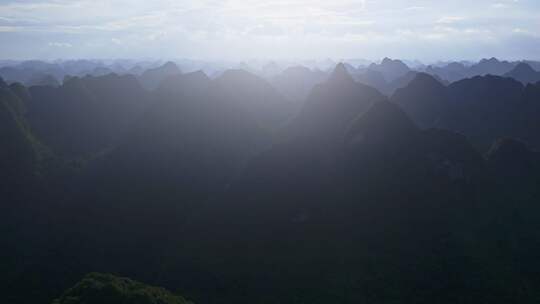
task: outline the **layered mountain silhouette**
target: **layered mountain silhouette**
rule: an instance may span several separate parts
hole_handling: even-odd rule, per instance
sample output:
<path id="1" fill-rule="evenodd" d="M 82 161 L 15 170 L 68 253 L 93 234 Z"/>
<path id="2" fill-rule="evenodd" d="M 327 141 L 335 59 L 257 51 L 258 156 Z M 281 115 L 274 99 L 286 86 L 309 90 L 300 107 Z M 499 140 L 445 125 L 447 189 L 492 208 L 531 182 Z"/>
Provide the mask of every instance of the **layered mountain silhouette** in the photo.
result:
<path id="1" fill-rule="evenodd" d="M 250 72 L 228 69 L 212 80 L 203 72 L 182 73 L 170 63 L 140 77 L 130 75 L 68 76 L 59 87 L 44 84 L 30 87 L 0 80 L 0 206 L 0 234 L 5 248 L 0 253 L 0 291 L 8 303 L 188 303 L 185 299 L 160 288 L 150 287 L 139 281 L 176 291 L 197 303 L 534 303 L 540 299 L 539 227 L 540 135 L 540 83 L 523 84 L 513 78 L 490 75 L 466 78 L 450 83 L 426 73 L 407 70 L 402 63 L 388 59 L 366 71 L 339 63 L 329 74 L 301 67 L 288 69 L 268 81 Z M 509 64 L 485 59 L 477 69 L 500 74 Z M 63 69 L 86 70 L 102 67 L 86 61 L 61 65 Z M 105 68 L 122 70 L 125 66 L 118 62 Z M 32 62 L 33 69 L 48 69 L 47 65 Z M 117 274 L 123 277 L 96 273 L 85 275 L 93 270 Z M 454 65 L 455 71 L 471 68 Z M 141 65 L 140 72 L 153 65 Z"/>
<path id="2" fill-rule="evenodd" d="M 150 90 L 156 89 L 160 84 L 164 80 L 169 77 L 181 74 L 181 71 L 175 63 L 171 62 L 167 62 L 159 67 L 146 70 L 139 76 L 139 80 L 144 88 Z"/>
<path id="3" fill-rule="evenodd" d="M 87 169 L 82 178 L 84 187 L 76 196 L 81 203 L 77 208 L 84 208 L 86 212 L 72 215 L 81 223 L 92 223 L 94 215 L 106 212 L 108 216 L 100 220 L 102 228 L 108 231 L 106 236 L 102 235 L 102 230 L 87 229 L 91 226 L 79 225 L 82 233 L 94 236 L 96 248 L 112 248 L 107 264 L 119 271 L 127 272 L 134 260 L 125 258 L 133 251 L 140 251 L 140 241 L 151 245 L 155 249 L 144 253 L 157 272 L 161 271 L 160 256 L 178 245 L 167 240 L 174 239 L 187 218 L 207 201 L 223 191 L 249 158 L 269 143 L 269 135 L 248 112 L 239 107 L 236 99 L 227 99 L 225 94 L 218 94 L 220 89 L 202 71 L 174 76 L 168 79 L 152 95 L 152 103 L 136 121 L 120 143 L 97 159 Z"/>
<path id="4" fill-rule="evenodd" d="M 374 71 L 381 72 L 386 81 L 391 82 L 398 78 L 407 74 L 410 70 L 408 66 L 399 60 L 395 60 L 388 58 L 384 58 L 380 64 L 373 63 L 367 68 Z"/>
<path id="5" fill-rule="evenodd" d="M 539 140 L 536 135 L 535 115 L 538 111 L 539 104 L 533 100 L 537 94 L 535 85 L 524 86 L 514 79 L 495 76 L 480 76 L 455 82 L 446 87 L 428 75 L 422 74 L 405 88 L 397 90 L 391 100 L 398 104 L 423 127 L 440 127 L 452 130 L 466 135 L 480 148 L 486 152 L 492 142 L 501 137 L 513 137 L 522 139 L 534 146 L 538 146 Z"/>
<path id="6" fill-rule="evenodd" d="M 438 127 L 444 117 L 447 113 L 449 105 L 447 99 L 447 88 L 430 75 L 420 73 L 404 88 L 398 89 L 392 97 L 392 100 L 401 106 L 414 121 L 421 127 Z"/>
<path id="7" fill-rule="evenodd" d="M 512 78 L 521 82 L 524 84 L 527 84 L 532 83 L 532 84 L 536 83 L 540 81 L 540 72 L 534 70 L 531 66 L 526 63 L 520 63 L 513 69 L 509 72 L 504 74 L 504 76 Z"/>
<path id="8" fill-rule="evenodd" d="M 113 145 L 139 115 L 149 102 L 147 94 L 142 88 L 135 77 L 112 74 L 100 77 L 88 76 L 81 78 L 75 77 L 68 79 L 61 87 L 41 86 L 30 87 L 31 100 L 27 104 L 28 111 L 26 115 L 30 125 L 43 142 L 53 149 L 56 154 L 72 157 L 78 157 L 96 153 Z"/>
<path id="9" fill-rule="evenodd" d="M 235 106 L 249 113 L 250 116 L 255 118 L 260 123 L 262 127 L 268 130 L 276 129 L 286 123 L 291 116 L 293 104 L 283 96 L 278 91 L 262 78 L 248 72 L 241 70 L 229 70 L 213 81 L 212 88 L 216 94 L 215 98 L 226 100 Z"/>
<path id="10" fill-rule="evenodd" d="M 489 59 L 483 59 L 476 64 L 470 67 L 470 71 L 471 75 L 502 75 L 506 73 L 512 69 L 516 64 L 506 61 L 500 61 L 493 57 Z"/>
<path id="11" fill-rule="evenodd" d="M 32 181 L 33 175 L 37 173 L 37 164 L 39 160 L 39 145 L 36 139 L 31 132 L 29 127 L 24 117 L 26 109 L 24 102 L 18 95 L 16 85 L 8 86 L 0 77 L 0 145 L 2 148 L 0 152 L 0 193 L 4 198 L 9 197 L 9 193 L 15 192 L 29 186 Z"/>
<path id="12" fill-rule="evenodd" d="M 292 101 L 304 101 L 307 97 L 313 88 L 315 86 L 325 81 L 328 76 L 327 74 L 319 70 L 312 70 L 303 66 L 297 66 L 288 68 L 274 77 L 271 81 L 272 85 L 276 88 Z"/>
<path id="13" fill-rule="evenodd" d="M 477 76 L 493 75 L 497 76 L 501 76 L 511 71 L 519 63 L 505 61 L 501 61 L 493 57 L 489 59 L 483 59 L 477 63 L 467 66 L 459 62 L 453 62 L 441 67 L 433 66 L 428 66 L 425 71 L 426 73 L 440 77 L 441 79 L 453 82 L 467 78 L 471 78 Z"/>
<path id="14" fill-rule="evenodd" d="M 382 94 L 373 88 L 356 82 L 348 72 L 343 64 L 338 64 L 326 82 L 315 86 L 303 106 L 298 115 L 287 128 L 287 137 L 296 137 L 301 136 L 329 140 L 332 142 L 340 140 L 344 130 L 352 120 L 365 111 L 376 101 L 383 98 Z"/>
<path id="15" fill-rule="evenodd" d="M 431 75 L 436 75 L 441 78 L 446 80 L 452 82 L 463 79 L 468 77 L 469 73 L 468 74 L 468 69 L 463 63 L 453 62 L 441 67 L 433 66 L 429 65 L 426 69 L 425 72 Z"/>
<path id="16" fill-rule="evenodd" d="M 355 74 L 353 74 L 354 79 L 358 82 L 375 88 L 381 92 L 385 92 L 389 89 L 388 87 L 389 85 L 384 76 L 381 72 L 370 69 L 368 69 L 363 72 L 358 72 Z"/>
<path id="17" fill-rule="evenodd" d="M 361 299 L 372 290 L 378 291 L 369 298 L 381 302 L 412 296 L 415 286 L 427 284 L 433 278 L 445 280 L 445 284 L 457 284 L 469 271 L 482 275 L 482 265 L 468 265 L 469 270 L 453 268 L 451 260 L 475 250 L 456 231 L 471 228 L 473 211 L 470 196 L 471 187 L 480 180 L 483 164 L 482 157 L 470 146 L 465 138 L 450 132 L 437 130 L 421 131 L 396 105 L 381 99 L 358 116 L 344 132 L 338 153 L 330 160 L 312 141 L 307 143 L 299 138 L 277 145 L 254 159 L 224 197 L 197 215 L 188 227 L 186 245 L 181 249 L 187 260 L 197 259 L 196 267 L 215 274 L 219 281 L 212 281 L 207 285 L 222 284 L 225 288 L 235 290 L 232 281 L 255 291 L 252 297 L 257 300 L 287 298 L 299 290 L 305 290 L 303 298 L 328 301 L 337 296 L 326 288 L 357 291 L 351 295 L 339 294 L 339 301 L 352 302 Z M 385 265 L 393 265 L 373 273 L 364 271 L 375 258 Z M 344 287 L 347 277 L 346 272 L 358 279 Z M 235 276 L 235 270 L 247 264 L 243 276 Z M 456 285 L 456 292 L 467 293 L 468 286 Z M 400 287 L 391 291 L 388 280 Z M 450 271 L 456 275 L 451 279 L 444 275 Z M 414 269 L 421 269 L 424 276 L 416 275 Z M 295 292 L 287 288 L 295 281 Z M 321 132 L 312 136 L 326 136 L 327 132 Z M 427 295 L 421 300 L 428 302 L 431 296 Z M 264 272 L 264 281 L 256 276 Z M 200 294 L 208 293 L 209 289 L 201 289 Z M 438 255 L 438 250 L 444 250 L 446 254 Z M 212 252 L 221 252 L 218 259 Z M 313 287 L 321 292 L 312 293 Z"/>
<path id="18" fill-rule="evenodd" d="M 390 82 L 386 81 L 380 72 L 377 72 L 369 69 L 362 73 L 358 73 L 354 75 L 355 80 L 359 82 L 375 88 L 385 95 L 390 96 L 397 90 L 401 88 L 405 87 L 412 81 L 413 81 L 420 72 L 410 71 L 404 75 L 397 78 Z M 446 83 L 445 81 L 441 80 L 438 76 L 434 76 L 438 81 L 442 83 Z"/>

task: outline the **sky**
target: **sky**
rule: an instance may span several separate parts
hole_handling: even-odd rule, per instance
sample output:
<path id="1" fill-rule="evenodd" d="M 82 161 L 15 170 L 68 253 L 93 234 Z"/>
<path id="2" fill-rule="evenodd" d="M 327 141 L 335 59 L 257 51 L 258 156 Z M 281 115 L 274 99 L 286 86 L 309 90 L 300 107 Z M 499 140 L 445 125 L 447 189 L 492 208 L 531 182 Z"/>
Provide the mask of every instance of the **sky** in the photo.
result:
<path id="1" fill-rule="evenodd" d="M 167 59 L 180 58 L 209 60 L 362 58 L 374 60 L 387 56 L 393 58 L 416 59 L 424 61 L 449 60 L 474 60 L 490 57 L 505 59 L 540 59 L 540 0 L 464 0 L 442 1 L 412 0 L 223 0 L 145 0 L 0 0 L 0 59 L 145 58 Z"/>

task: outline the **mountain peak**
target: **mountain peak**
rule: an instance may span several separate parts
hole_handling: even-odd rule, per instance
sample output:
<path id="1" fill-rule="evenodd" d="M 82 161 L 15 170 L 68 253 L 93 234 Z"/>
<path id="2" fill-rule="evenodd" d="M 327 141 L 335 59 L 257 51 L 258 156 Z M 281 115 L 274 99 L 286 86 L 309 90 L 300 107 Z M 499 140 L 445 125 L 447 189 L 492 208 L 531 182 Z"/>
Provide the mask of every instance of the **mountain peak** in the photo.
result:
<path id="1" fill-rule="evenodd" d="M 517 64 L 512 70 L 505 74 L 504 75 L 505 77 L 509 77 L 519 81 L 525 84 L 538 82 L 540 79 L 540 73 L 535 70 L 528 64 L 524 62 L 520 62 L 522 63 Z"/>
<path id="2" fill-rule="evenodd" d="M 161 69 L 168 71 L 174 72 L 176 73 L 180 73 L 180 69 L 178 67 L 174 62 L 170 61 L 167 62 L 161 66 Z"/>
<path id="3" fill-rule="evenodd" d="M 405 136 L 412 134 L 418 131 L 417 127 L 399 106 L 385 99 L 376 102 L 352 124 L 347 136 L 349 140 L 353 139 L 360 134 L 365 140 L 366 135 L 374 139 L 376 138 L 388 140 L 396 139 Z"/>
<path id="4" fill-rule="evenodd" d="M 380 64 L 373 63 L 367 68 L 369 69 L 378 71 L 382 73 L 386 80 L 386 81 L 390 82 L 404 75 L 411 70 L 409 68 L 406 64 L 399 60 L 395 60 L 385 57 Z"/>
<path id="5" fill-rule="evenodd" d="M 524 62 L 520 62 L 513 70 L 513 72 L 526 73 L 532 73 L 536 72 L 530 65 Z"/>
<path id="6" fill-rule="evenodd" d="M 352 77 L 347 70 L 347 69 L 344 63 L 340 63 L 338 64 L 337 64 L 329 79 L 330 81 L 335 82 L 341 82 L 343 81 L 354 82 L 353 78 Z"/>
<path id="7" fill-rule="evenodd" d="M 386 57 L 382 60 L 381 64 L 390 64 L 394 62 L 395 61 L 387 57 Z"/>
<path id="8" fill-rule="evenodd" d="M 480 64 L 485 63 L 489 63 L 493 64 L 495 63 L 499 63 L 499 60 L 497 58 L 493 57 L 492 57 L 488 59 L 485 58 L 483 59 L 479 62 Z"/>
<path id="9" fill-rule="evenodd" d="M 7 87 L 7 83 L 4 81 L 2 77 L 0 77 L 0 88 L 2 88 Z"/>
<path id="10" fill-rule="evenodd" d="M 426 73 L 418 72 L 420 73 L 416 73 L 415 77 L 413 79 L 409 84 L 410 87 L 417 86 L 426 88 L 429 87 L 443 87 L 442 83 L 435 78 L 433 76 Z"/>
<path id="11" fill-rule="evenodd" d="M 401 66 L 405 66 L 407 65 L 400 60 L 398 59 L 393 59 L 386 57 L 381 61 L 381 65 L 393 65 L 397 66 L 397 65 Z M 408 66 L 407 67 L 408 69 Z"/>

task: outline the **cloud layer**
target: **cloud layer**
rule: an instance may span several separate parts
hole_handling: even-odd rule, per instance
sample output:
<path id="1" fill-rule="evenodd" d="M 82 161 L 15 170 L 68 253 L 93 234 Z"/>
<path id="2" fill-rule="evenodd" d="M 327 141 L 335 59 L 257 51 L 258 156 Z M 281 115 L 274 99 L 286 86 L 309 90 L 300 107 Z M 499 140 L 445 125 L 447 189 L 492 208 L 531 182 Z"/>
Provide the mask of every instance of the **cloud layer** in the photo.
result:
<path id="1" fill-rule="evenodd" d="M 474 59 L 494 56 L 511 59 L 540 59 L 540 2 L 536 0 L 459 0 L 446 2 L 422 0 L 340 0 L 330 1 L 310 0 L 233 0 L 216 1 L 156 0 L 152 1 L 126 0 L 0 0 L 0 28 L 1 58 L 109 58 L 130 57 L 224 59 L 269 58 L 378 58 L 385 56 L 427 60 L 446 59 Z"/>

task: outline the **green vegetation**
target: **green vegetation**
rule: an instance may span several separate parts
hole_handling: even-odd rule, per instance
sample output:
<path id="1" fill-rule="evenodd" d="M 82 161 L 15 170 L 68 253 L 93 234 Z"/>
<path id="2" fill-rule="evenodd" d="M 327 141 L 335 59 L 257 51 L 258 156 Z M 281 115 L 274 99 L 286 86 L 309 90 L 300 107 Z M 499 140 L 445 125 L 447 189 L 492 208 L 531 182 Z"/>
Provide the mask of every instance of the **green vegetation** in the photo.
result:
<path id="1" fill-rule="evenodd" d="M 175 295 L 168 291 L 162 288 L 149 286 L 139 282 L 127 278 L 117 277 L 110 274 L 94 273 L 90 273 L 74 286 L 66 291 L 61 297 L 52 302 L 55 304 L 189 304 L 192 303 L 179 296 Z"/>

